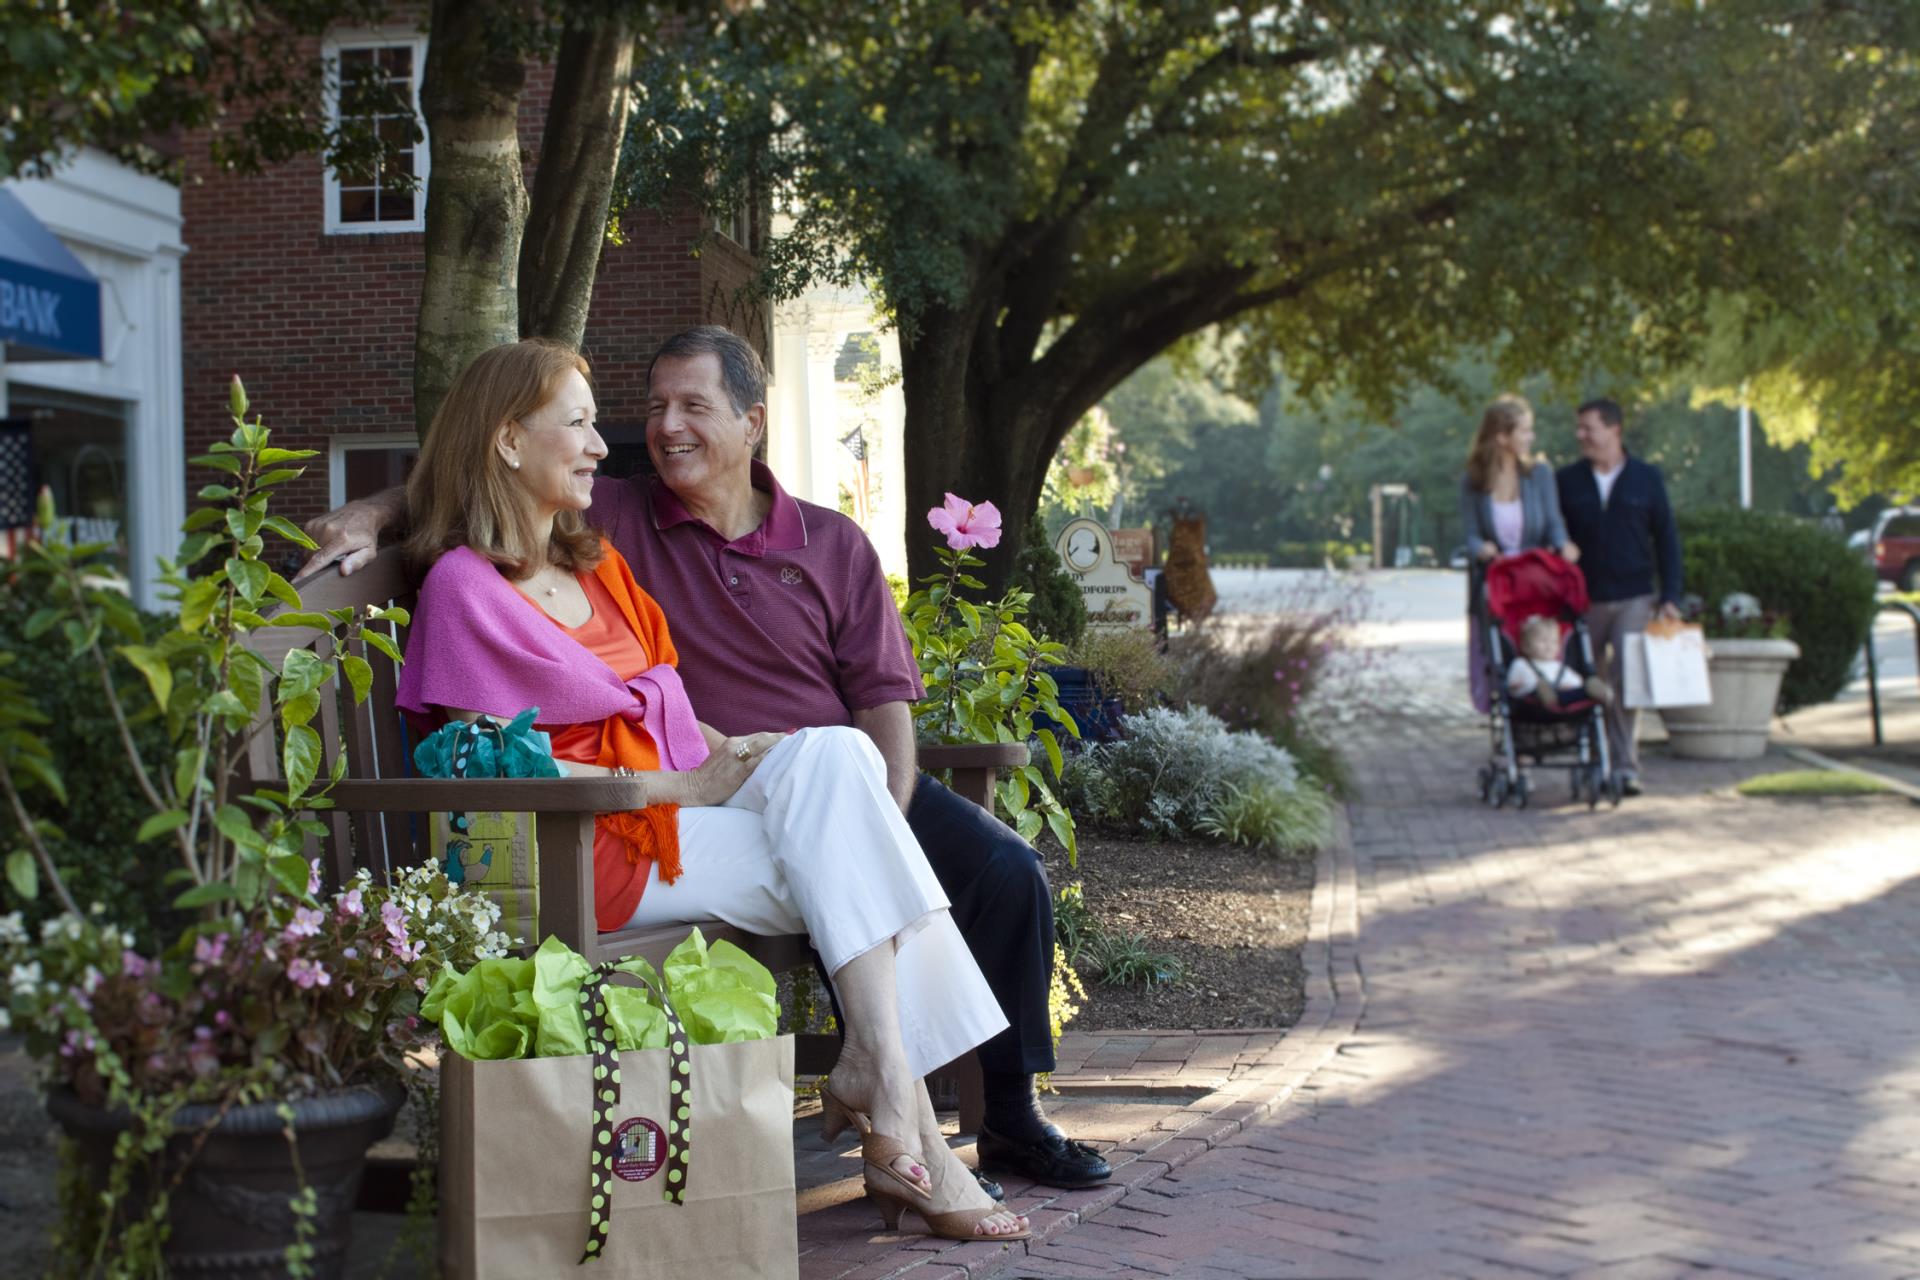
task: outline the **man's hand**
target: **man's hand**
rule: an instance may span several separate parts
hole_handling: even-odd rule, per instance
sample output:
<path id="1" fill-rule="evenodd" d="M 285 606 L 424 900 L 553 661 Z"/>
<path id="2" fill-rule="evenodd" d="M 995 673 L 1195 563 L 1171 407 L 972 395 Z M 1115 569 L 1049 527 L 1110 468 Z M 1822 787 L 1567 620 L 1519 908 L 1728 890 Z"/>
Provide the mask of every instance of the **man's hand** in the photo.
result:
<path id="1" fill-rule="evenodd" d="M 1560 548 L 1559 553 L 1562 559 L 1569 564 L 1578 564 L 1580 557 L 1580 548 L 1570 540 Z"/>
<path id="2" fill-rule="evenodd" d="M 1680 622 L 1682 616 L 1676 604 L 1669 601 L 1659 605 L 1655 615 L 1658 620 L 1665 622 Z"/>
<path id="3" fill-rule="evenodd" d="M 380 534 L 402 523 L 405 515 L 405 489 L 396 487 L 367 498 L 354 501 L 307 523 L 304 528 L 319 546 L 298 571 L 295 578 L 303 578 L 337 562 L 343 577 L 370 563 L 377 553 Z"/>

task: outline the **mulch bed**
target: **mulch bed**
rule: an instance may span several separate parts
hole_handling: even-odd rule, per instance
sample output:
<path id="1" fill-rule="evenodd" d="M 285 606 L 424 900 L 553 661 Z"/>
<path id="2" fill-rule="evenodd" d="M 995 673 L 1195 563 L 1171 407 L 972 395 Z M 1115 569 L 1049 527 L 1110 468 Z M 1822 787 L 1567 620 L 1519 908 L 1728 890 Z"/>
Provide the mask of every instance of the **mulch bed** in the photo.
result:
<path id="1" fill-rule="evenodd" d="M 1089 999 L 1071 1026 L 1076 1030 L 1145 1029 L 1160 1030 L 1283 1027 L 1296 1023 L 1305 1003 L 1300 951 L 1306 937 L 1314 875 L 1312 858 L 1279 857 L 1215 843 L 1144 841 L 1081 830 L 1077 868 L 1069 868 L 1060 848 L 1046 849 L 1049 877 L 1056 888 L 1079 879 L 1091 913 L 1109 932 L 1143 934 L 1149 948 L 1171 954 L 1185 966 L 1184 981 L 1141 987 L 1105 985 L 1080 966 Z"/>

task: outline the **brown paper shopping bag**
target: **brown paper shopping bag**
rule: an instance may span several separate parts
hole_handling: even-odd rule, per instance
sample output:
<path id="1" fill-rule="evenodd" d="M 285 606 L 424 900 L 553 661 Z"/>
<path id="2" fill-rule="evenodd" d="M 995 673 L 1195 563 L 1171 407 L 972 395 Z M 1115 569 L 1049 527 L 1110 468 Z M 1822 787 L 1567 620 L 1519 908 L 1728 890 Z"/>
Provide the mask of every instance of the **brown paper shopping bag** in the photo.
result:
<path id="1" fill-rule="evenodd" d="M 443 1061 L 441 1095 L 440 1225 L 442 1273 L 453 1280 L 507 1280 L 575 1276 L 584 1280 L 797 1278 L 798 1271 L 792 1132 L 792 1036 L 738 1043 L 686 1046 L 684 1075 L 668 1050 L 631 1051 L 602 1059 L 617 1063 L 618 1084 L 597 1075 L 595 1055 L 478 1062 L 450 1054 Z M 669 1129 L 687 1138 L 680 1201 L 666 1199 L 678 1161 L 669 1158 Z M 595 1150 L 612 1152 L 609 1177 L 593 1178 Z M 670 1120 L 689 1096 L 684 1132 Z M 595 1186 L 604 1187 L 610 1202 L 595 1209 Z M 604 1212 L 604 1235 L 594 1233 L 595 1212 Z M 669 1089 L 675 1077 L 686 1082 L 682 1095 Z M 596 1127 L 596 1106 L 607 1115 L 605 1125 Z"/>

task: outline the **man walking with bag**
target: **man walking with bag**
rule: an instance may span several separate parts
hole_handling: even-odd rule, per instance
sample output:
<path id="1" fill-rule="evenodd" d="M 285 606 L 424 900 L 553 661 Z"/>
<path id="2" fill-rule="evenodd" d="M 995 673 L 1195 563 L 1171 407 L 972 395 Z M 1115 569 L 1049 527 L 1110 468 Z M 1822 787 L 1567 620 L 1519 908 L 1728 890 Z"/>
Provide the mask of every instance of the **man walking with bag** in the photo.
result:
<path id="1" fill-rule="evenodd" d="M 1680 544 L 1661 469 L 1629 455 L 1623 445 L 1623 411 L 1615 401 L 1602 398 L 1582 403 L 1576 414 L 1576 435 L 1582 460 L 1557 471 L 1557 487 L 1570 542 L 1579 546 L 1591 604 L 1586 620 L 1598 661 L 1616 690 L 1625 691 L 1625 653 L 1630 637 L 1640 635 L 1654 616 L 1677 621 L 1682 582 Z M 1617 696 L 1605 709 L 1610 755 L 1624 795 L 1639 795 L 1638 713 Z"/>

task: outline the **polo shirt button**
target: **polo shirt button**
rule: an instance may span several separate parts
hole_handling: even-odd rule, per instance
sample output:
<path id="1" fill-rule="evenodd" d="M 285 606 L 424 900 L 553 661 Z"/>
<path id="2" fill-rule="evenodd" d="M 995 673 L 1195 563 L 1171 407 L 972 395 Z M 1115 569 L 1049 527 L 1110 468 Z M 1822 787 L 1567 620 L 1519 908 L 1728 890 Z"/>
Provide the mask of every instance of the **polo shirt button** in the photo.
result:
<path id="1" fill-rule="evenodd" d="M 739 580 L 737 575 L 729 576 L 729 585 L 737 585 Z"/>

